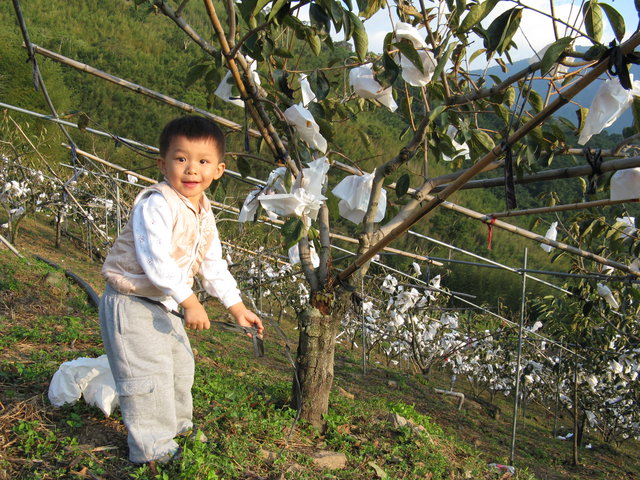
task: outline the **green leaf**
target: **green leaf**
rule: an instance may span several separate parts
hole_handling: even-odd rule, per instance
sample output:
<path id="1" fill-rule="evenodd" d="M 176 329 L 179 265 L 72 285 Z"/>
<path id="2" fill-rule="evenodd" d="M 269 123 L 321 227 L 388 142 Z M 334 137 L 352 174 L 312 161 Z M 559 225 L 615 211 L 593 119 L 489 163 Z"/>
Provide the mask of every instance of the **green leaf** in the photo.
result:
<path id="1" fill-rule="evenodd" d="M 366 20 L 372 16 L 381 9 L 385 7 L 387 3 L 386 0 L 371 0 L 363 1 L 359 0 L 358 2 L 359 10 L 360 10 L 359 15 Z"/>
<path id="2" fill-rule="evenodd" d="M 614 32 L 616 39 L 621 43 L 623 39 L 625 34 L 625 24 L 623 16 L 609 4 L 601 3 L 600 6 L 604 11 Z"/>
<path id="3" fill-rule="evenodd" d="M 286 71 L 277 69 L 274 70 L 272 75 L 274 80 L 274 82 L 280 91 L 285 94 L 288 98 L 293 99 L 294 91 L 290 87 L 288 81 L 289 73 Z"/>
<path id="4" fill-rule="evenodd" d="M 285 221 L 282 227 L 281 231 L 285 244 L 285 248 L 290 248 L 297 244 L 304 234 L 304 225 L 302 221 L 298 218 L 290 218 Z"/>
<path id="5" fill-rule="evenodd" d="M 310 21 L 311 25 L 319 30 L 328 34 L 330 31 L 331 23 L 331 19 L 325 10 L 321 6 L 316 3 L 312 3 L 309 7 L 309 11 Z"/>
<path id="6" fill-rule="evenodd" d="M 481 146 L 485 153 L 491 150 L 495 147 L 495 143 L 489 134 L 484 131 L 477 129 L 470 130 L 471 136 L 471 142 L 477 145 Z"/>
<path id="7" fill-rule="evenodd" d="M 86 113 L 82 112 L 79 116 L 78 118 L 77 125 L 80 130 L 83 131 L 88 127 L 90 121 L 89 117 Z"/>
<path id="8" fill-rule="evenodd" d="M 512 39 L 518 29 L 522 16 L 523 9 L 515 7 L 504 12 L 495 19 L 486 30 L 485 35 L 486 35 L 484 45 L 488 52 L 496 51 L 500 54 L 504 53 L 509 48 Z"/>
<path id="9" fill-rule="evenodd" d="M 364 61 L 366 57 L 368 50 L 368 37 L 366 31 L 362 22 L 358 17 L 358 16 L 351 12 L 347 12 L 351 22 L 353 30 L 353 36 L 356 53 L 360 61 Z"/>
<path id="10" fill-rule="evenodd" d="M 191 86 L 198 80 L 203 77 L 210 65 L 206 63 L 201 63 L 192 66 L 188 71 L 184 83 L 186 88 Z"/>
<path id="11" fill-rule="evenodd" d="M 590 0 L 584 4 L 583 9 L 584 22 L 587 33 L 595 42 L 600 42 L 603 31 L 603 26 L 602 9 L 597 0 Z"/>
<path id="12" fill-rule="evenodd" d="M 541 97 L 535 90 L 531 89 L 528 94 L 528 101 L 529 103 L 535 111 L 536 113 L 540 112 L 543 108 L 544 107 L 542 98 Z"/>
<path id="13" fill-rule="evenodd" d="M 465 32 L 476 26 L 491 12 L 498 2 L 500 0 L 485 0 L 487 1 L 476 3 L 470 8 L 469 12 L 460 25 L 458 32 Z"/>
<path id="14" fill-rule="evenodd" d="M 589 110 L 588 108 L 584 107 L 580 107 L 577 111 L 576 109 L 576 114 L 578 118 L 578 132 L 580 132 L 584 126 L 584 123 L 587 117 Z"/>
<path id="15" fill-rule="evenodd" d="M 512 107 L 515 101 L 516 94 L 515 91 L 515 87 L 511 86 L 505 90 L 503 98 L 503 102 L 508 108 Z"/>
<path id="16" fill-rule="evenodd" d="M 482 48 L 484 49 L 475 50 L 477 51 L 473 52 L 469 59 L 469 63 L 472 63 L 477 57 L 486 52 L 486 49 Z"/>
<path id="17" fill-rule="evenodd" d="M 252 15 L 253 16 L 257 15 L 271 0 L 258 0 L 253 10 Z M 240 2 L 243 3 L 245 2 Z"/>
<path id="18" fill-rule="evenodd" d="M 400 73 L 400 67 L 386 51 L 383 54 L 382 63 L 383 61 L 383 69 L 375 75 L 376 80 L 380 83 L 382 87 L 388 87 L 393 84 Z"/>
<path id="19" fill-rule="evenodd" d="M 640 132 L 640 97 L 635 97 L 634 95 L 632 105 L 632 111 L 634 120 L 633 123 L 635 131 L 636 132 Z"/>
<path id="20" fill-rule="evenodd" d="M 293 53 L 289 50 L 281 47 L 277 47 L 272 51 L 273 55 L 284 58 L 293 58 Z"/>
<path id="21" fill-rule="evenodd" d="M 306 31 L 306 39 L 314 54 L 317 56 L 320 54 L 321 50 L 321 41 L 318 35 L 316 35 L 309 31 Z"/>
<path id="22" fill-rule="evenodd" d="M 322 70 L 315 70 L 309 77 L 309 82 L 312 89 L 315 94 L 318 101 L 324 100 L 328 95 L 330 91 L 330 84 L 326 76 Z"/>
<path id="23" fill-rule="evenodd" d="M 388 476 L 384 470 L 374 462 L 369 460 L 368 465 L 374 469 L 376 474 L 376 478 L 380 479 L 381 480 L 387 480 Z"/>
<path id="24" fill-rule="evenodd" d="M 410 186 L 410 178 L 409 174 L 403 174 L 396 182 L 395 191 L 397 198 L 401 198 L 407 193 Z"/>
<path id="25" fill-rule="evenodd" d="M 445 52 L 438 60 L 438 62 L 433 74 L 433 78 L 439 78 L 441 74 L 449 60 L 452 52 L 456 46 L 457 46 L 458 42 L 451 42 L 448 46 Z"/>
<path id="26" fill-rule="evenodd" d="M 573 40 L 571 37 L 564 37 L 559 39 L 550 45 L 545 52 L 541 61 L 541 65 L 540 70 L 543 75 L 550 71 L 561 56 Z"/>
<path id="27" fill-rule="evenodd" d="M 267 21 L 271 21 L 280 11 L 287 3 L 287 0 L 276 0 L 273 5 L 271 11 L 270 11 L 268 16 Z"/>
<path id="28" fill-rule="evenodd" d="M 239 172 L 242 176 L 243 177 L 247 177 L 251 175 L 251 166 L 248 160 L 244 157 L 238 157 L 237 162 L 237 167 Z"/>
<path id="29" fill-rule="evenodd" d="M 447 108 L 447 106 L 445 105 L 440 105 L 430 111 L 429 114 L 429 121 L 432 122 L 438 118 Z"/>
<path id="30" fill-rule="evenodd" d="M 399 50 L 401 54 L 408 58 L 415 67 L 422 73 L 424 73 L 424 66 L 421 58 L 418 52 L 410 41 L 401 41 L 394 44 L 395 47 Z"/>

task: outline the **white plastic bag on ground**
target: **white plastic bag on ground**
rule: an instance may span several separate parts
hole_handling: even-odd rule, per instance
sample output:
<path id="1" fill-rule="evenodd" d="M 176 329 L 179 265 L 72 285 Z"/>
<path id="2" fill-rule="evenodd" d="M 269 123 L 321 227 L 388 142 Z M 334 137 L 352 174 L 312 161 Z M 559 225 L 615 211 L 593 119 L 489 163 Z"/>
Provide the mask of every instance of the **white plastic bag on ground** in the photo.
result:
<path id="1" fill-rule="evenodd" d="M 579 145 L 584 145 L 593 135 L 597 134 L 614 123 L 624 112 L 631 104 L 633 100 L 633 96 L 640 96 L 640 82 L 633 81 L 633 75 L 630 75 L 633 87 L 632 90 L 627 90 L 622 87 L 617 77 L 605 80 L 599 88 L 593 100 L 583 127 L 578 140 Z"/>
<path id="2" fill-rule="evenodd" d="M 617 200 L 636 199 L 640 198 L 640 167 L 639 167 L 616 171 L 612 176 L 610 182 L 610 200 Z"/>
<path id="3" fill-rule="evenodd" d="M 384 88 L 375 80 L 373 70 L 369 65 L 353 68 L 349 73 L 349 80 L 350 84 L 353 88 L 355 93 L 359 96 L 366 99 L 373 99 L 378 101 L 393 112 L 397 109 L 397 105 L 393 98 L 392 87 Z"/>
<path id="4" fill-rule="evenodd" d="M 419 32 L 415 27 L 410 24 L 402 22 L 397 22 L 395 27 L 396 41 L 406 39 L 412 42 L 422 61 L 423 73 L 405 56 L 401 55 L 400 65 L 402 70 L 402 78 L 408 83 L 413 86 L 421 87 L 426 85 L 430 82 L 436 68 L 436 64 L 432 54 L 425 50 L 426 44 Z"/>
<path id="5" fill-rule="evenodd" d="M 373 181 L 373 173 L 366 173 L 362 175 L 351 175 L 344 178 L 331 192 L 340 199 L 339 206 L 339 212 L 341 216 L 357 224 L 361 223 L 367 210 L 371 193 Z M 386 210 L 386 192 L 383 187 L 381 193 L 377 211 L 373 222 L 380 222 L 384 217 Z"/>
<path id="6" fill-rule="evenodd" d="M 557 226 L 558 222 L 552 222 L 552 223 L 545 235 L 545 238 L 556 241 L 557 237 Z M 541 242 L 540 246 L 545 252 L 549 253 L 555 247 L 549 246 L 551 245 L 543 244 Z"/>
<path id="7" fill-rule="evenodd" d="M 119 403 L 114 380 L 105 354 L 97 358 L 90 358 L 82 357 L 62 364 L 53 376 L 49 386 L 48 395 L 50 402 L 55 406 L 61 406 L 67 403 L 75 403 L 82 395 L 87 403 L 98 407 L 106 416 L 110 415 Z"/>
<path id="8" fill-rule="evenodd" d="M 287 123 L 291 124 L 306 144 L 310 147 L 325 154 L 327 147 L 327 141 L 320 133 L 319 127 L 312 115 L 311 112 L 299 104 L 290 106 L 283 112 Z"/>

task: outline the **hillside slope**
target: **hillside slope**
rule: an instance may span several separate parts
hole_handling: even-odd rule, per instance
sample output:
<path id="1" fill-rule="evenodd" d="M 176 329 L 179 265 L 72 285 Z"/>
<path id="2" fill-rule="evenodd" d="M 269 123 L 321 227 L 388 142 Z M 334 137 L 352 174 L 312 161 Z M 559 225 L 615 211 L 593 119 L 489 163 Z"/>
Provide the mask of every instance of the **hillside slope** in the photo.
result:
<path id="1" fill-rule="evenodd" d="M 433 387 L 446 388 L 447 379 L 434 371 L 430 380 L 373 364 L 363 377 L 357 352 L 339 346 L 336 358 L 336 377 L 326 432 L 320 433 L 298 423 L 290 439 L 287 435 L 296 413 L 289 409 L 291 373 L 281 337 L 267 328 L 265 359 L 255 360 L 248 340 L 232 333 L 216 330 L 190 333 L 198 362 L 194 391 L 196 420 L 212 441 L 205 446 L 184 441 L 185 455 L 182 461 L 167 466 L 158 478 L 334 478 L 357 479 L 384 478 L 506 478 L 498 471 L 484 467 L 489 463 L 506 463 L 510 448 L 509 401 L 497 399 L 492 419 L 480 404 L 467 399 L 462 410 L 456 410 L 457 399 L 434 394 Z M 98 265 L 67 241 L 60 250 L 52 249 L 48 224 L 29 220 L 16 247 L 27 257 L 22 261 L 4 248 L 0 249 L 0 389 L 0 473 L 0 479 L 60 478 L 155 478 L 148 468 L 133 466 L 126 461 L 126 435 L 117 413 L 106 419 L 100 411 L 81 402 L 58 409 L 51 407 L 46 397 L 49 380 L 61 362 L 84 356 L 94 357 L 102 354 L 95 309 L 89 306 L 84 292 L 46 264 L 36 261 L 30 256 L 36 253 L 80 275 L 99 291 L 103 288 Z M 618 450 L 593 442 L 594 449 L 582 452 L 585 465 L 574 469 L 567 467 L 571 445 L 550 438 L 549 414 L 531 405 L 517 436 L 518 479 L 534 478 L 553 479 L 603 478 L 632 479 L 640 475 L 632 445 L 624 445 Z M 345 454 L 346 466 L 330 473 L 314 464 L 313 458 L 321 449 Z M 392 411 L 423 426 L 417 434 L 411 427 L 394 427 L 387 419 Z M 296 338 L 290 318 L 281 323 L 293 344 Z M 222 318 L 225 313 L 211 303 L 211 318 Z M 269 459 L 283 450 L 276 462 Z"/>

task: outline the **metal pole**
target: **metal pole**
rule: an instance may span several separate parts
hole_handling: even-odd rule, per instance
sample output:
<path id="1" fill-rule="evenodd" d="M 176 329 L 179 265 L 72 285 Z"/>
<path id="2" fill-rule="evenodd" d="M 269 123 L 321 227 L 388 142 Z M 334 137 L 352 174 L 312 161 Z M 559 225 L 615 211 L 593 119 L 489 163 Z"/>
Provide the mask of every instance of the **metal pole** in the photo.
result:
<path id="1" fill-rule="evenodd" d="M 520 391 L 520 381 L 521 359 L 522 352 L 523 332 L 526 292 L 526 283 L 527 273 L 523 271 L 521 303 L 521 310 L 518 335 L 517 360 L 516 376 L 513 415 L 510 460 L 510 464 L 513 465 L 514 461 L 516 438 L 517 416 L 518 403 Z M 525 247 L 523 267 L 526 271 L 527 265 L 528 249 Z"/>
<path id="2" fill-rule="evenodd" d="M 366 348 L 367 348 L 366 335 L 365 317 L 364 310 L 364 301 L 365 297 L 364 292 L 364 276 L 362 276 L 361 281 L 361 294 L 362 298 L 361 307 L 361 317 L 362 323 L 361 321 L 362 333 L 362 367 L 363 375 L 366 375 L 367 371 L 367 367 Z"/>
<path id="3" fill-rule="evenodd" d="M 121 215 L 120 196 L 120 192 L 119 185 L 117 179 L 118 179 L 118 175 L 116 172 L 116 180 L 115 184 L 116 190 L 116 226 L 117 236 L 119 236 L 121 232 Z"/>

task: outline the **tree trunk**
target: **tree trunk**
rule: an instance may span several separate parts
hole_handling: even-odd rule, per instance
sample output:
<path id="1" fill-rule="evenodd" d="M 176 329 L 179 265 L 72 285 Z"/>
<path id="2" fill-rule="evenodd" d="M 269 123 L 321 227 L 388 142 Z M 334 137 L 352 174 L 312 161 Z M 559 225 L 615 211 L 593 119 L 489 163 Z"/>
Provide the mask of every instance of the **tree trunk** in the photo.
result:
<path id="1" fill-rule="evenodd" d="M 316 308 L 310 306 L 298 316 L 299 332 L 299 341 L 296 361 L 297 373 L 300 384 L 300 393 L 295 380 L 293 386 L 294 391 L 293 400 L 296 409 L 299 400 L 301 403 L 301 418 L 316 427 L 323 428 L 323 416 L 328 410 L 329 397 L 334 375 L 334 363 L 335 341 L 340 321 L 339 315 L 323 314 Z"/>

